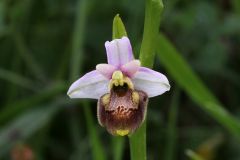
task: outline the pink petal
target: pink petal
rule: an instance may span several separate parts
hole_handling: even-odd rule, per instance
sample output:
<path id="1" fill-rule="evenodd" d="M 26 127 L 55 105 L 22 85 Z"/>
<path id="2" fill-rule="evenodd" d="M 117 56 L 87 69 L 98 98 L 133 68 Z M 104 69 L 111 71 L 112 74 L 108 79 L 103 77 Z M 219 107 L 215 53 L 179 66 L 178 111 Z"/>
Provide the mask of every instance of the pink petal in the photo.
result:
<path id="1" fill-rule="evenodd" d="M 133 77 L 136 72 L 137 72 L 140 67 L 140 61 L 138 60 L 133 60 L 129 62 L 122 66 L 121 67 L 121 71 L 126 75 L 131 78 L 132 77 Z"/>
<path id="2" fill-rule="evenodd" d="M 70 87 L 67 94 L 68 94 L 70 98 L 87 98 L 98 99 L 103 95 L 108 92 L 108 86 L 109 80 L 107 79 L 101 74 L 97 71 L 95 70 L 86 74 L 82 77 L 73 83 Z"/>
<path id="3" fill-rule="evenodd" d="M 96 70 L 108 79 L 110 80 L 112 77 L 113 72 L 116 70 L 116 67 L 112 65 L 108 64 L 99 64 L 96 66 Z"/>
<path id="4" fill-rule="evenodd" d="M 108 64 L 115 65 L 113 66 L 120 67 L 122 65 L 123 65 L 134 59 L 132 51 L 132 48 L 129 39 L 126 37 L 124 37 L 120 39 L 115 39 L 110 42 L 108 40 L 105 44 L 105 46 L 107 54 Z"/>
<path id="5" fill-rule="evenodd" d="M 152 97 L 163 94 L 165 92 L 170 90 L 170 86 L 168 80 L 165 75 L 145 67 L 140 67 L 140 68 L 137 73 L 136 72 L 134 76 L 132 79 L 135 89 L 138 90 L 146 92 L 149 97 Z"/>

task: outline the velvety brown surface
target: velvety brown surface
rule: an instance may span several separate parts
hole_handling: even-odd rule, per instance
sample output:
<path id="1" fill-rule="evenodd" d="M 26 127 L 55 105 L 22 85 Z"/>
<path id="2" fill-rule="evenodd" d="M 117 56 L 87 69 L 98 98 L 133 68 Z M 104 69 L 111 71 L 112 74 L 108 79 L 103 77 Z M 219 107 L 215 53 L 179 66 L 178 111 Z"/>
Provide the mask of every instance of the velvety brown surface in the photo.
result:
<path id="1" fill-rule="evenodd" d="M 147 93 L 145 93 L 141 91 L 136 91 L 139 95 L 139 102 L 135 103 L 132 97 L 133 90 L 126 88 L 126 86 L 122 86 L 124 87 L 119 87 L 113 88 L 110 94 L 110 101 L 105 107 L 102 101 L 102 96 L 99 101 L 98 106 L 98 114 L 99 122 L 112 134 L 116 134 L 116 130 L 129 130 L 130 132 L 131 133 L 135 131 L 143 121 L 144 120 L 148 98 L 146 94 Z"/>

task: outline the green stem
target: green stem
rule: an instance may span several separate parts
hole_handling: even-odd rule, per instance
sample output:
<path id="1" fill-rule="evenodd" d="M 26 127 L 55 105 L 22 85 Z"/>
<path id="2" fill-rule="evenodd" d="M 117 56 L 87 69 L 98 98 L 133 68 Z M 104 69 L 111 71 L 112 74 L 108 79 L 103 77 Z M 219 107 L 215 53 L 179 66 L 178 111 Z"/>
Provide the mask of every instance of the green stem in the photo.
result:
<path id="1" fill-rule="evenodd" d="M 159 30 L 161 15 L 163 8 L 163 4 L 161 0 L 146 0 L 145 19 L 144 26 L 144 30 L 142 43 L 140 53 L 140 59 L 142 66 L 145 66 L 151 68 L 153 67 L 153 65 L 155 54 L 155 48 L 154 43 L 156 40 Z"/>
<path id="2" fill-rule="evenodd" d="M 147 159 L 147 155 L 146 150 L 147 150 L 146 143 L 146 121 L 144 121 L 140 128 L 131 136 L 129 137 L 130 143 L 131 160 L 145 160 Z"/>
<path id="3" fill-rule="evenodd" d="M 146 0 L 145 18 L 144 29 L 143 38 L 140 53 L 140 59 L 142 66 L 145 66 L 151 68 L 153 65 L 155 54 L 155 50 L 154 43 L 152 43 L 156 40 L 159 28 L 161 15 L 163 9 L 163 5 L 161 0 Z M 131 158 L 133 160 L 145 160 L 147 159 L 146 136 L 146 120 L 139 129 L 133 135 L 129 137 L 130 142 Z"/>
<path id="4" fill-rule="evenodd" d="M 113 154 L 112 153 L 113 157 L 112 156 L 113 160 L 122 160 L 123 158 L 124 149 L 125 143 L 125 137 L 120 137 L 112 136 L 112 140 L 111 138 L 112 142 Z"/>

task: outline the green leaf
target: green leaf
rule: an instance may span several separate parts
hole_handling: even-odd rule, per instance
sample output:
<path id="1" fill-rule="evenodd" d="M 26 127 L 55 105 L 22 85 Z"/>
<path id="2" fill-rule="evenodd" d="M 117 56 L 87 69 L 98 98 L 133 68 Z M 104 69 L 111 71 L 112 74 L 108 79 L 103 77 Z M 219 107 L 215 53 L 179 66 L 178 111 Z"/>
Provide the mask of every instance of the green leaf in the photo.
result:
<path id="1" fill-rule="evenodd" d="M 112 39 L 119 39 L 123 37 L 123 36 L 127 36 L 127 33 L 124 25 L 118 13 L 114 18 L 113 22 L 112 33 Z"/>
<path id="2" fill-rule="evenodd" d="M 177 51 L 171 43 L 167 39 L 164 35 L 160 34 L 155 44 L 156 49 L 160 62 L 165 67 L 167 71 L 178 85 L 183 88 L 186 93 L 204 110 L 213 118 L 225 127 L 233 134 L 240 138 L 240 122 L 235 118 L 227 111 L 224 108 L 218 101 L 214 95 L 209 90 L 199 78 L 191 69 L 191 68 L 184 59 Z"/>

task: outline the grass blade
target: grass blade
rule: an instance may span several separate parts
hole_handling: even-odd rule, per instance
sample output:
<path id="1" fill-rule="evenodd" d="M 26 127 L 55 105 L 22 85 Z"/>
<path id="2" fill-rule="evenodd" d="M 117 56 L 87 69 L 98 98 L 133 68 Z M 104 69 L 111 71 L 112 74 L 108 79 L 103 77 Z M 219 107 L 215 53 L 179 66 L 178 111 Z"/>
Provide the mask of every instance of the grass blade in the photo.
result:
<path id="1" fill-rule="evenodd" d="M 71 59 L 70 68 L 70 80 L 73 81 L 77 79 L 81 71 L 81 67 L 83 60 L 83 46 L 84 36 L 86 25 L 87 10 L 88 0 L 79 0 L 78 3 L 76 11 L 76 16 L 73 34 Z"/>
<path id="2" fill-rule="evenodd" d="M 180 92 L 178 88 L 176 88 L 172 100 L 170 108 L 168 122 L 168 126 L 166 140 L 167 144 L 166 145 L 165 160 L 173 160 L 175 159 L 176 151 L 175 153 L 176 147 L 177 133 L 177 129 L 176 124 L 177 126 L 178 109 Z"/>
<path id="3" fill-rule="evenodd" d="M 0 68 L 0 79 L 2 79 L 14 84 L 21 86 L 21 87 L 35 91 L 36 91 L 37 88 L 36 87 L 33 81 L 31 81 L 31 80 L 24 77 L 13 72 L 6 70 Z"/>
<path id="4" fill-rule="evenodd" d="M 61 83 L 57 83 L 50 87 L 46 87 L 48 88 L 44 90 L 39 93 L 35 94 L 37 95 L 30 96 L 26 98 L 13 103 L 9 104 L 3 108 L 0 112 L 0 124 L 1 124 L 7 121 L 18 114 L 19 114 L 28 108 L 32 107 L 35 105 L 40 103 L 41 102 L 46 101 L 54 97 L 60 93 L 64 90 L 66 90 L 66 88 L 65 84 Z"/>
<path id="5" fill-rule="evenodd" d="M 240 122 L 235 118 L 227 111 L 224 108 L 218 101 L 215 97 L 208 89 L 199 78 L 191 69 L 190 67 L 173 46 L 166 38 L 164 35 L 160 34 L 155 44 L 159 59 L 162 64 L 178 85 L 183 88 L 184 91 L 204 110 L 212 117 L 225 127 L 234 135 L 240 138 Z"/>
<path id="6" fill-rule="evenodd" d="M 46 76 L 40 65 L 39 65 L 37 61 L 34 57 L 25 43 L 24 38 L 19 32 L 14 29 L 13 29 L 12 33 L 13 39 L 15 43 L 18 53 L 22 59 L 23 59 L 26 64 L 28 68 L 32 73 L 34 76 L 40 80 L 44 81 L 46 80 Z"/>
<path id="7" fill-rule="evenodd" d="M 106 156 L 105 156 L 103 148 L 100 140 L 98 134 L 95 123 L 94 123 L 92 114 L 90 108 L 89 103 L 83 103 L 84 115 L 85 113 L 86 118 L 87 128 L 90 135 L 90 140 L 92 147 L 93 156 L 94 158 L 92 159 L 97 160 L 106 160 Z"/>

